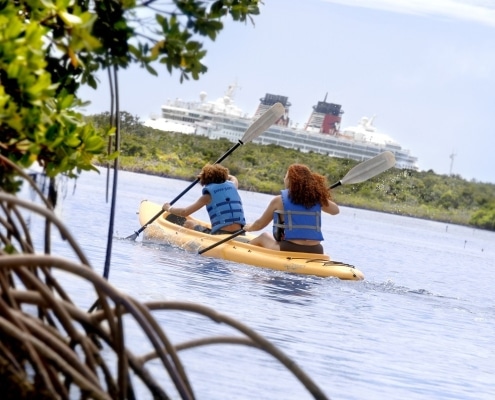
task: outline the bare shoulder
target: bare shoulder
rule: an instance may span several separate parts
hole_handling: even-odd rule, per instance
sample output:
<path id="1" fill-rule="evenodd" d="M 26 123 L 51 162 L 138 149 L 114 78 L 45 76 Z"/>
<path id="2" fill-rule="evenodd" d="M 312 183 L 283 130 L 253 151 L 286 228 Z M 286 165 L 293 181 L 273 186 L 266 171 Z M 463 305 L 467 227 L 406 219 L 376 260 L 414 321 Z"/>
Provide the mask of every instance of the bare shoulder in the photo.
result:
<path id="1" fill-rule="evenodd" d="M 281 208 L 283 207 L 283 203 L 281 195 L 276 195 L 278 196 L 274 196 L 270 202 L 270 206 L 275 209 Z"/>

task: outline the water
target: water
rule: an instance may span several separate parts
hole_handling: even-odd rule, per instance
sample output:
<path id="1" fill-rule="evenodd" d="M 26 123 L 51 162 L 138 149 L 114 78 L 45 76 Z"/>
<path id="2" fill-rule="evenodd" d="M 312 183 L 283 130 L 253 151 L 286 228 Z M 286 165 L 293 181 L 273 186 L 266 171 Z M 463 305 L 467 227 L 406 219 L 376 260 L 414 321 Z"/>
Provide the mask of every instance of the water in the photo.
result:
<path id="1" fill-rule="evenodd" d="M 339 216 L 324 215 L 325 250 L 334 259 L 354 265 L 364 272 L 366 279 L 361 282 L 349 282 L 336 279 L 291 275 L 204 257 L 173 248 L 142 243 L 142 234 L 136 242 L 122 240 L 140 228 L 136 213 L 141 200 L 146 199 L 160 203 L 171 200 L 187 186 L 188 182 L 120 172 L 116 217 L 109 281 L 117 288 L 142 301 L 174 300 L 192 302 L 206 306 L 243 323 L 268 339 L 299 365 L 331 399 L 492 399 L 495 392 L 495 333 L 493 296 L 495 255 L 495 233 L 464 227 L 343 207 Z M 277 360 L 255 349 L 229 345 L 216 345 L 180 352 L 198 399 L 310 399 L 310 394 Z M 71 182 L 57 212 L 85 252 L 95 270 L 102 275 L 105 256 L 109 206 L 105 201 L 105 170 L 99 175 L 87 172 L 77 183 L 74 195 Z M 193 338 L 236 333 L 231 329 L 195 315 L 169 312 L 155 315 L 174 343 Z M 258 217 L 271 196 L 241 191 L 248 222 Z M 68 281 L 65 288 L 86 310 L 94 301 L 93 293 Z M 127 339 L 134 352 L 147 351 L 135 326 L 127 326 Z M 59 238 L 54 237 L 54 252 L 69 257 L 75 257 Z M 185 204 L 200 195 L 200 185 L 190 190 L 176 205 Z M 206 219 L 206 214 L 202 211 L 195 216 Z M 334 192 L 338 203 L 338 188 Z"/>

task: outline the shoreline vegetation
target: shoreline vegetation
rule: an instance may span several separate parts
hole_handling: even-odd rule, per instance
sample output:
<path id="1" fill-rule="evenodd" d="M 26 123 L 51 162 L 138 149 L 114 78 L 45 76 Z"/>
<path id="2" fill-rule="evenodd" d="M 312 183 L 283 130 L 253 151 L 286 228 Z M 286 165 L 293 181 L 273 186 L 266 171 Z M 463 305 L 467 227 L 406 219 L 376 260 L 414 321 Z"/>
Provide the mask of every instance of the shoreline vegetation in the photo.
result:
<path id="1" fill-rule="evenodd" d="M 458 175 L 439 175 L 431 171 L 415 171 L 393 168 L 363 183 L 352 185 L 343 185 L 331 191 L 338 205 L 467 226 L 495 231 L 495 184 L 466 180 Z M 121 119 L 121 141 L 120 168 L 122 170 L 190 181 L 194 180 L 197 174 L 205 164 L 214 162 L 234 144 L 226 139 L 213 140 L 205 137 L 158 130 L 144 126 L 138 119 L 123 111 Z M 239 181 L 239 189 L 269 194 L 277 194 L 283 187 L 283 177 L 288 166 L 293 163 L 306 164 L 314 171 L 327 177 L 329 185 L 338 182 L 358 161 L 336 158 L 321 154 L 303 152 L 274 145 L 262 145 L 249 143 L 240 147 L 222 162 Z M 96 125 L 106 125 L 108 120 L 108 112 L 87 117 Z"/>

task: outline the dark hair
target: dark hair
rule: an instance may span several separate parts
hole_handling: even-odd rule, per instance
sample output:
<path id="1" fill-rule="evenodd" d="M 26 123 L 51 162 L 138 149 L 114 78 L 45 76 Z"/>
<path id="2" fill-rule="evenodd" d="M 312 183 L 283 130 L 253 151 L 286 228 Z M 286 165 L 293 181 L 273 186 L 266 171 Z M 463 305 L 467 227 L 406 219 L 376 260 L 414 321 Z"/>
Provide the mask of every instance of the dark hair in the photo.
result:
<path id="1" fill-rule="evenodd" d="M 228 168 L 224 167 L 219 164 L 206 164 L 199 175 L 200 183 L 203 186 L 213 183 L 222 183 L 228 180 L 229 172 Z"/>
<path id="2" fill-rule="evenodd" d="M 317 204 L 323 206 L 327 206 L 332 198 L 331 193 L 324 176 L 313 172 L 306 166 L 302 164 L 291 164 L 287 170 L 289 197 L 295 204 L 305 205 L 305 207 L 310 208 Z"/>

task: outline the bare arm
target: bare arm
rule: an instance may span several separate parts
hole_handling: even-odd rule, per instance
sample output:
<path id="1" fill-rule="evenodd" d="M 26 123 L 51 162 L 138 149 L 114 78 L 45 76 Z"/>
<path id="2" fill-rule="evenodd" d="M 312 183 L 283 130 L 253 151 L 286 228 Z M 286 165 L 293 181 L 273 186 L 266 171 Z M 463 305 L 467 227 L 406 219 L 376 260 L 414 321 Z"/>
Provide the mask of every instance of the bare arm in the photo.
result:
<path id="1" fill-rule="evenodd" d="M 197 211 L 211 202 L 211 196 L 208 194 L 204 194 L 198 198 L 195 202 L 185 207 L 181 208 L 174 206 L 170 206 L 170 203 L 165 203 L 162 207 L 163 211 L 168 211 L 172 214 L 185 217 Z"/>
<path id="2" fill-rule="evenodd" d="M 337 215 L 339 212 L 340 211 L 338 205 L 334 202 L 329 200 L 329 205 L 327 206 L 322 207 L 322 209 L 323 211 L 332 215 Z"/>
<path id="3" fill-rule="evenodd" d="M 252 231 L 257 231 L 262 229 L 266 227 L 269 223 L 273 221 L 273 214 L 275 210 L 283 210 L 283 205 L 282 200 L 280 195 L 273 198 L 261 216 L 255 221 L 253 223 L 247 224 L 242 228 L 247 232 Z"/>

